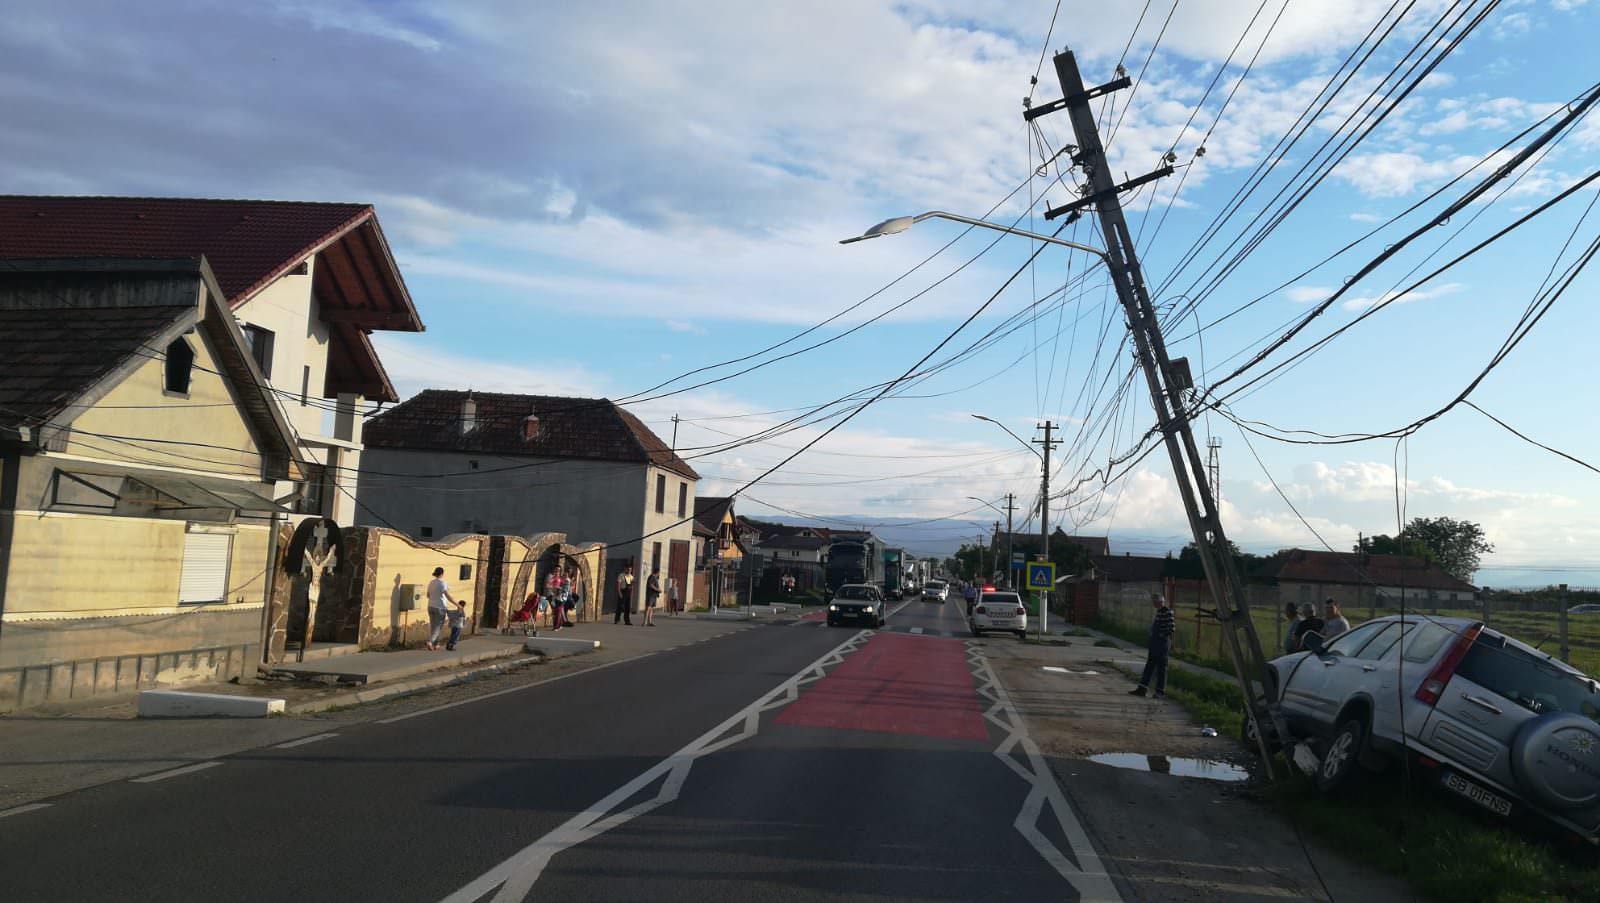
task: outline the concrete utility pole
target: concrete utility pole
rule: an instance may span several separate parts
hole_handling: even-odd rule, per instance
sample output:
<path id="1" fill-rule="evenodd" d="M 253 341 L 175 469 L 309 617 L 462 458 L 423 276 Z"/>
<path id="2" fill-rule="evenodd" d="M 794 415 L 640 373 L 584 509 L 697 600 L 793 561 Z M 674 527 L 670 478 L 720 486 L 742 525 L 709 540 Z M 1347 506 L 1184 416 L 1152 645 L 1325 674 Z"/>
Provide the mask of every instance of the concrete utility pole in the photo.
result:
<path id="1" fill-rule="evenodd" d="M 1052 433 L 1056 425 L 1047 420 L 1041 427 L 1044 431 L 1044 439 L 1031 441 L 1043 447 L 1041 493 L 1040 499 L 1041 551 L 1038 561 L 1051 562 L 1048 505 L 1050 498 L 1049 490 L 1050 470 L 1050 453 L 1052 448 L 1060 444 L 1059 440 L 1052 440 Z M 1048 632 L 1048 610 L 1051 592 L 1047 590 L 1041 593 L 1039 609 L 1039 632 L 1041 636 Z"/>
<path id="2" fill-rule="evenodd" d="M 675 453 L 676 445 L 676 438 L 680 419 L 679 415 L 675 413 L 671 418 L 673 425 L 672 439 L 670 447 L 673 453 Z"/>
<path id="3" fill-rule="evenodd" d="M 1007 542 L 1006 585 L 1008 589 L 1016 589 L 1015 577 L 1013 515 L 1015 504 L 1015 493 L 1008 493 L 1006 509 L 1007 519 Z"/>
<path id="4" fill-rule="evenodd" d="M 1084 208 L 1095 208 L 1106 244 L 1106 260 L 1135 343 L 1195 542 L 1213 596 L 1226 647 L 1245 698 L 1269 775 L 1273 772 L 1268 736 L 1289 736 L 1277 705 L 1268 705 L 1252 679 L 1265 682 L 1266 664 L 1250 615 L 1243 585 L 1221 522 L 1202 456 L 1183 409 L 1182 393 L 1193 387 L 1186 359 L 1170 360 L 1138 263 L 1133 240 L 1124 217 L 1119 197 L 1121 192 L 1172 173 L 1170 163 L 1152 173 L 1118 184 L 1113 181 L 1090 101 L 1132 84 L 1126 77 L 1086 90 L 1074 54 L 1067 50 L 1053 57 L 1064 98 L 1024 112 L 1026 121 L 1064 109 L 1068 111 L 1078 146 L 1072 157 L 1089 179 L 1083 197 L 1045 212 L 1047 220 L 1070 214 L 1076 218 Z M 1041 501 L 1047 512 L 1048 492 Z"/>
<path id="5" fill-rule="evenodd" d="M 998 536 L 1000 525 L 998 519 L 994 524 L 994 534 L 992 542 L 994 549 L 994 553 L 995 563 L 994 570 L 1003 570 L 998 566 L 999 552 L 1000 552 L 998 540 Z"/>

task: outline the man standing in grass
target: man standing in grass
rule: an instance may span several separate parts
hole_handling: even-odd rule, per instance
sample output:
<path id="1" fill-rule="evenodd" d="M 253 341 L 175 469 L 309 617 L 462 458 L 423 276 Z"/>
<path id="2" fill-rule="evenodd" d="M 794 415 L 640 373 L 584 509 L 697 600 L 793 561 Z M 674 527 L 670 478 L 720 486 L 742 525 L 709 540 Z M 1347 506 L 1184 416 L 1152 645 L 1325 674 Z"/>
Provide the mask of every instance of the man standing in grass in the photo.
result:
<path id="1" fill-rule="evenodd" d="M 1152 593 L 1152 602 L 1155 607 L 1147 648 L 1147 660 L 1139 685 L 1130 691 L 1130 695 L 1145 696 L 1154 680 L 1154 697 L 1158 699 L 1166 698 L 1164 690 L 1167 674 L 1172 636 L 1175 632 L 1175 615 L 1162 595 Z"/>

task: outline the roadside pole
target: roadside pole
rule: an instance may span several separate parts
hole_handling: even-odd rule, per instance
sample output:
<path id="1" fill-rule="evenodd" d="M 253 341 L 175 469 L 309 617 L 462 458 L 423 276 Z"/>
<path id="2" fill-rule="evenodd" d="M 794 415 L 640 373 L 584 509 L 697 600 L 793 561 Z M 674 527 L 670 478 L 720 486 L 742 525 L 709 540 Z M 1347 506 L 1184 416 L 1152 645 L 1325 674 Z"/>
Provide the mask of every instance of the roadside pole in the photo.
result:
<path id="1" fill-rule="evenodd" d="M 1568 584 L 1559 584 L 1559 611 L 1558 616 L 1560 648 L 1560 657 L 1562 661 L 1570 664 L 1568 622 L 1568 610 L 1567 597 Z"/>
<path id="2" fill-rule="evenodd" d="M 1170 161 L 1156 171 L 1119 183 L 1114 182 L 1091 101 L 1133 84 L 1126 76 L 1086 90 L 1073 52 L 1065 51 L 1053 57 L 1063 97 L 1024 112 L 1027 121 L 1059 111 L 1067 110 L 1078 146 L 1071 148 L 1073 161 L 1081 167 L 1088 180 L 1082 197 L 1046 211 L 1046 220 L 1094 211 L 1106 246 L 1103 259 L 1110 271 L 1146 380 L 1162 438 L 1173 467 L 1175 480 L 1213 598 L 1232 665 L 1245 701 L 1248 719 L 1256 725 L 1259 750 L 1269 778 L 1275 777 L 1269 737 L 1289 737 L 1281 709 L 1258 693 L 1256 685 L 1267 686 L 1267 663 L 1251 618 L 1243 583 L 1228 543 L 1203 458 L 1191 429 L 1183 396 L 1194 387 L 1187 360 L 1168 358 L 1165 341 L 1137 259 L 1134 239 L 1123 215 L 1119 194 L 1173 173 Z M 1048 493 L 1041 501 L 1047 512 Z"/>
<path id="3" fill-rule="evenodd" d="M 1041 427 L 1044 431 L 1044 440 L 1032 440 L 1043 447 L 1040 507 L 1041 539 L 1041 561 L 1052 562 L 1048 521 L 1050 467 L 1050 451 L 1059 441 L 1052 441 L 1052 432 L 1056 426 L 1047 419 Z M 1048 611 L 1050 592 L 1047 590 L 1040 593 L 1039 612 L 1039 629 L 1041 637 L 1048 633 Z"/>
<path id="4" fill-rule="evenodd" d="M 1007 518 L 1007 534 L 1008 538 L 1007 551 L 1006 580 L 1007 588 L 1015 590 L 1016 586 L 1016 567 L 1014 547 L 1013 516 L 1015 505 L 1015 493 L 1008 493 L 1006 510 Z"/>

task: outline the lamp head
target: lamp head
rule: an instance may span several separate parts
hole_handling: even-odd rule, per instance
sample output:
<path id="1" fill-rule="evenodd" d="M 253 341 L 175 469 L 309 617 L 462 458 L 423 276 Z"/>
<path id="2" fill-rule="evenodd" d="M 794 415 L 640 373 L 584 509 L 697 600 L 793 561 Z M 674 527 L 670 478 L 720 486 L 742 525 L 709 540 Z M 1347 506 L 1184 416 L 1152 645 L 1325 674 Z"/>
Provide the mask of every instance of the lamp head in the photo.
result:
<path id="1" fill-rule="evenodd" d="M 840 241 L 841 244 L 851 243 L 868 239 L 899 233 L 908 230 L 916 221 L 916 217 L 910 216 L 903 216 L 886 220 L 869 228 L 862 235 Z"/>

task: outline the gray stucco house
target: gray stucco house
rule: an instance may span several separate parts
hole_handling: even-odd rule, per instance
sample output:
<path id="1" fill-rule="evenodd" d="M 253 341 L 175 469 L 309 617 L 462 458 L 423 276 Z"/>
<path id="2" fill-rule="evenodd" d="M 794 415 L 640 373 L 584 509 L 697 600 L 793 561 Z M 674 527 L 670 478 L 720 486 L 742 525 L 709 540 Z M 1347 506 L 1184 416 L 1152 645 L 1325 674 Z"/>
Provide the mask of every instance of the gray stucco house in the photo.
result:
<path id="1" fill-rule="evenodd" d="M 364 427 L 365 444 L 358 484 L 358 525 L 390 527 L 427 542 L 458 533 L 529 535 L 550 531 L 565 533 L 574 542 L 606 543 L 605 612 L 611 612 L 616 575 L 629 563 L 635 567 L 634 609 L 643 605 L 643 579 L 654 571 L 677 579 L 685 606 L 693 603 L 694 495 L 698 474 L 635 416 L 609 400 L 429 389 L 372 418 Z"/>

